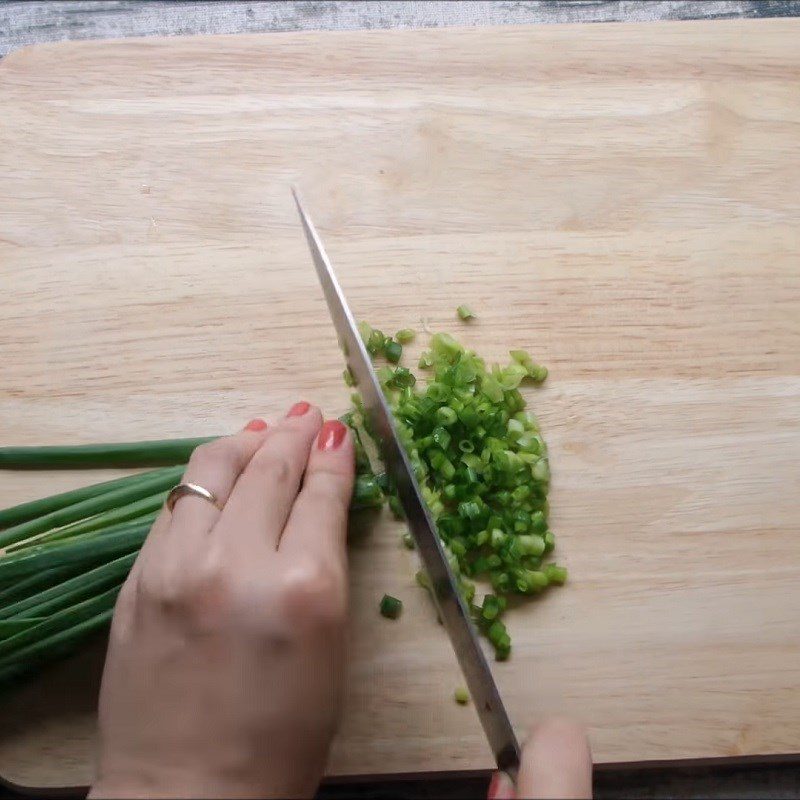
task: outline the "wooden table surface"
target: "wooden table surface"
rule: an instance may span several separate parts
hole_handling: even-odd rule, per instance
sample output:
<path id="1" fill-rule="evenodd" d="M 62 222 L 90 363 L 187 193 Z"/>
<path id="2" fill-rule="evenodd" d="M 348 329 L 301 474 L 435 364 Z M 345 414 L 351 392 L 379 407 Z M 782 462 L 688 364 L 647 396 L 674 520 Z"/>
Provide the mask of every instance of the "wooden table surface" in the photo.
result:
<path id="1" fill-rule="evenodd" d="M 302 40 L 184 40 L 178 46 L 136 44 L 27 52 L 9 60 L 0 73 L 0 90 L 17 123 L 2 130 L 37 129 L 36 140 L 4 139 L 4 170 L 13 177 L 3 231 L 4 267 L 12 288 L 1 413 L 16 441 L 110 438 L 122 426 L 133 435 L 177 433 L 187 405 L 198 410 L 198 433 L 217 431 L 253 411 L 278 411 L 301 389 L 334 407 L 342 402 L 335 352 L 318 322 L 325 316 L 280 187 L 289 177 L 317 188 L 307 193 L 359 312 L 390 327 L 426 318 L 432 326 L 451 325 L 453 293 L 484 310 L 466 337 L 493 356 L 510 340 L 532 347 L 554 368 L 551 386 L 534 397 L 554 450 L 556 513 L 566 561 L 578 578 L 520 622 L 521 654 L 503 684 L 521 722 L 525 704 L 589 712 L 601 761 L 786 751 L 797 748 L 796 676 L 784 671 L 780 690 L 764 669 L 796 657 L 798 382 L 797 167 L 794 30 L 762 23 L 756 36 L 718 22 L 712 30 L 671 26 L 635 31 L 648 56 L 626 49 L 619 29 L 492 32 L 493 58 L 469 63 L 461 57 L 467 33 L 427 34 L 413 44 L 441 80 L 422 106 L 407 102 L 431 77 L 420 65 L 398 76 L 402 47 L 378 38 L 345 40 L 350 60 L 322 82 Z M 387 525 L 355 549 L 356 637 L 363 636 L 354 685 L 355 708 L 334 756 L 334 772 L 394 770 L 397 722 L 411 723 L 405 758 L 432 768 L 483 766 L 477 723 L 445 705 L 441 724 L 465 731 L 450 764 L 430 741 L 431 720 L 414 712 L 447 692 L 454 679 L 451 655 L 419 597 L 411 600 L 409 628 L 388 628 L 358 615 L 390 579 L 409 590 L 410 566 Z M 40 764 L 45 753 L 79 780 L 85 765 L 64 732 L 88 729 L 85 707 L 56 721 L 38 755 L 28 747 L 38 736 L 16 712 L 2 752 Z M 396 707 L 364 687 L 379 674 L 382 692 L 394 697 L 416 665 L 427 679 Z M 3 500 L 39 493 L 40 484 L 28 475 L 5 485 Z M 281 60 L 311 65 L 290 77 L 293 92 L 275 91 Z M 326 141 L 341 124 L 361 163 Z M 375 647 L 398 648 L 398 673 L 383 660 L 369 662 Z M 469 97 L 480 78 L 492 113 L 485 116 Z M 286 155 L 298 132 L 317 149 Z M 539 687 L 532 695 L 524 654 L 534 657 Z M 324 372 L 297 371 L 310 357 L 332 365 Z M 243 326 L 264 349 L 254 354 L 237 333 Z M 211 351 L 214 369 L 199 376 L 193 365 Z M 347 182 L 329 172 L 330 156 L 339 156 Z M 198 86 L 187 65 L 209 64 Z M 674 72 L 655 81 L 650 59 Z M 420 643 L 432 660 L 406 661 Z M 532 41 L 540 81 L 529 81 Z M 738 675 L 718 684 L 733 657 Z M 144 330 L 161 343 L 157 360 Z M 591 126 L 575 116 L 590 109 Z M 359 583 L 376 562 L 382 569 Z"/>

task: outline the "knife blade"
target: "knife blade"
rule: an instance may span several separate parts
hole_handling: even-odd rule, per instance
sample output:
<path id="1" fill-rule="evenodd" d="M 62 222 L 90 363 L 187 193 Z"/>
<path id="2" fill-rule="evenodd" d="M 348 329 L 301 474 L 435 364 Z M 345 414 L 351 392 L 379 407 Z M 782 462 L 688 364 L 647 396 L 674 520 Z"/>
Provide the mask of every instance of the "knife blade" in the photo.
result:
<path id="1" fill-rule="evenodd" d="M 363 401 L 371 432 L 375 437 L 388 474 L 393 480 L 411 533 L 430 581 L 433 595 L 440 618 L 448 634 L 497 764 L 515 780 L 520 758 L 519 745 L 473 624 L 447 560 L 433 520 L 423 499 L 409 459 L 398 437 L 396 425 L 351 312 L 321 240 L 296 190 L 292 188 L 294 198 L 316 270 L 342 350 Z"/>

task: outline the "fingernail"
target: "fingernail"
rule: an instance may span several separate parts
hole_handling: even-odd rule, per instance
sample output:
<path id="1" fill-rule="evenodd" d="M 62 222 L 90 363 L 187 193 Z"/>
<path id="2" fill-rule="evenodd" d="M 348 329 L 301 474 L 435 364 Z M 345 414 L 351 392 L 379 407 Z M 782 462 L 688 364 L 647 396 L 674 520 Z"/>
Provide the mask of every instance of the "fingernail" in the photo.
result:
<path id="1" fill-rule="evenodd" d="M 488 800 L 513 800 L 515 793 L 514 785 L 510 778 L 505 772 L 498 771 L 493 774 L 488 790 L 487 795 Z"/>
<path id="2" fill-rule="evenodd" d="M 348 428 L 338 420 L 325 421 L 320 431 L 318 438 L 318 448 L 324 451 L 337 449 L 342 444 Z"/>
<path id="3" fill-rule="evenodd" d="M 294 404 L 291 408 L 287 414 L 287 417 L 297 417 L 302 416 L 308 411 L 310 407 L 309 402 L 301 401 Z"/>
<path id="4" fill-rule="evenodd" d="M 245 430 L 255 432 L 259 432 L 265 430 L 267 427 L 267 422 L 259 418 L 255 418 L 248 423 L 245 427 Z"/>

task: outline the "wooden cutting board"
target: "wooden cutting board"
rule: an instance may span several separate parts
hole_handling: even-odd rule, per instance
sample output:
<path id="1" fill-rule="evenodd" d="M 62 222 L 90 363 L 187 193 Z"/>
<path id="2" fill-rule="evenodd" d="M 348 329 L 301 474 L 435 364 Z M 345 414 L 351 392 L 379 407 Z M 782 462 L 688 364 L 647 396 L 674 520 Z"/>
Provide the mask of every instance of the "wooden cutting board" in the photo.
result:
<path id="1" fill-rule="evenodd" d="M 4 443 L 80 442 L 219 433 L 233 430 L 255 415 L 277 416 L 298 398 L 313 399 L 334 415 L 347 406 L 339 353 L 289 194 L 293 181 L 302 188 L 358 315 L 390 331 L 406 326 L 453 331 L 492 360 L 514 346 L 529 348 L 552 372 L 545 388 L 528 393 L 552 448 L 553 524 L 571 583 L 508 616 L 515 647 L 511 661 L 496 667 L 497 678 L 519 732 L 544 713 L 563 712 L 587 721 L 598 763 L 800 752 L 800 174 L 800 20 L 764 21 L 300 34 L 61 44 L 22 50 L 0 64 L 0 269 L 2 273 L 0 435 Z M 489 768 L 491 760 L 473 709 L 456 706 L 451 693 L 461 681 L 443 630 L 413 579 L 415 557 L 400 547 L 395 523 L 357 524 L 352 543 L 352 665 L 345 719 L 330 760 L 331 775 Z M 1 701 L 0 776 L 26 784 L 77 784 L 89 781 L 94 703 L 102 644 Z M 0 503 L 8 504 L 97 479 L 99 474 L 2 474 Z M 376 607 L 384 590 L 403 598 L 407 609 L 398 623 L 380 619 Z M 473 305 L 479 319 L 467 327 L 454 318 L 458 303 Z"/>

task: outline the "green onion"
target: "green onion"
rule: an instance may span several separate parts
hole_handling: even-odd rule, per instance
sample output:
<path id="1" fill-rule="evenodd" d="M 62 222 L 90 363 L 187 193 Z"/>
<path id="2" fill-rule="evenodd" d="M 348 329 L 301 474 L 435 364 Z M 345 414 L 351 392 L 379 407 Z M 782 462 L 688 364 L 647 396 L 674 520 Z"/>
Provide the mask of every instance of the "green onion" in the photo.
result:
<path id="1" fill-rule="evenodd" d="M 364 321 L 359 321 L 357 324 L 358 331 L 365 345 L 368 343 L 372 332 L 372 328 L 369 324 Z"/>
<path id="2" fill-rule="evenodd" d="M 141 480 L 146 480 L 158 474 L 163 474 L 164 470 L 160 469 L 141 473 L 83 487 L 40 499 L 20 504 L 0 511 L 0 528 L 4 528 L 24 522 L 74 504 L 97 496 L 117 488 L 131 485 Z"/>
<path id="3" fill-rule="evenodd" d="M 94 633 L 108 627 L 113 614 L 113 605 L 91 617 L 18 650 L 10 657 L 0 662 L 0 683 L 9 683 L 21 677 L 43 663 L 67 655 Z"/>
<path id="4" fill-rule="evenodd" d="M 79 571 L 79 567 L 69 565 L 43 571 L 12 582 L 0 592 L 0 605 L 4 606 L 9 603 L 15 602 L 43 589 L 57 584 L 63 580 Z M 0 556 L 0 563 L 2 563 L 2 556 Z"/>
<path id="5" fill-rule="evenodd" d="M 136 467 L 149 467 L 165 465 L 185 464 L 195 447 L 219 437 L 196 438 L 146 441 L 141 442 L 39 447 L 0 447 L 0 469 L 42 469 Z"/>
<path id="6" fill-rule="evenodd" d="M 33 546 L 14 553 L 4 555 L 0 560 L 0 585 L 13 579 L 24 577 L 43 570 L 75 564 L 86 565 L 95 564 L 104 559 L 111 559 L 131 552 L 139 548 L 145 539 L 150 525 L 131 524 L 122 526 L 113 533 L 96 532 L 84 534 L 68 540 Z"/>
<path id="7" fill-rule="evenodd" d="M 387 360 L 392 363 L 398 363 L 402 355 L 402 346 L 398 341 L 390 340 L 384 345 L 384 354 Z"/>
<path id="8" fill-rule="evenodd" d="M 46 638 L 51 635 L 84 621 L 109 608 L 113 608 L 120 586 L 118 585 L 101 594 L 73 605 L 50 616 L 42 622 L 27 628 L 0 642 L 0 667 L 10 658 L 14 657 L 15 653 L 22 650 L 27 646 Z"/>
<path id="9" fill-rule="evenodd" d="M 548 373 L 547 368 L 534 363 L 530 355 L 524 350 L 511 350 L 510 354 L 513 360 L 519 364 L 525 369 L 526 373 L 534 382 L 539 383 L 543 382 L 546 378 Z"/>
<path id="10" fill-rule="evenodd" d="M 358 510 L 383 506 L 384 496 L 377 479 L 374 475 L 368 474 L 360 474 L 356 476 L 351 504 L 351 510 Z"/>
<path id="11" fill-rule="evenodd" d="M 460 305 L 457 309 L 457 315 L 461 320 L 466 321 L 474 318 L 475 315 L 468 306 L 464 305 Z"/>
<path id="12" fill-rule="evenodd" d="M 137 553 L 130 553 L 49 588 L 6 606 L 0 609 L 0 618 L 4 619 L 25 616 L 49 614 L 88 596 L 109 584 L 123 582 L 136 558 Z"/>
<path id="13" fill-rule="evenodd" d="M 8 638 L 16 634 L 29 629 L 45 621 L 47 617 L 20 617 L 20 618 L 0 620 L 0 641 Z"/>
<path id="14" fill-rule="evenodd" d="M 12 527 L 0 532 L 0 548 L 32 537 L 39 534 L 123 505 L 171 488 L 180 480 L 184 470 L 183 465 L 151 474 L 149 478 L 136 481 L 131 485 L 124 485 L 104 493 L 56 510 L 44 515 Z"/>
<path id="15" fill-rule="evenodd" d="M 545 574 L 550 584 L 563 585 L 567 579 L 567 569 L 554 564 L 550 564 L 545 567 Z"/>
<path id="16" fill-rule="evenodd" d="M 118 507 L 41 534 L 37 536 L 8 546 L 6 552 L 11 553 L 32 545 L 70 538 L 85 533 L 102 530 L 106 530 L 124 523 L 135 522 L 152 524 L 155 520 L 157 513 L 165 503 L 169 492 L 164 491 Z"/>
<path id="17" fill-rule="evenodd" d="M 381 600 L 379 609 L 382 616 L 392 619 L 397 619 L 401 613 L 403 605 L 402 601 L 392 596 L 385 594 Z"/>
<path id="18" fill-rule="evenodd" d="M 415 338 L 416 334 L 412 329 L 404 328 L 406 329 L 402 329 L 396 333 L 395 338 L 401 345 L 404 345 L 412 342 Z"/>
<path id="19" fill-rule="evenodd" d="M 430 369 L 433 365 L 433 355 L 429 352 L 423 352 L 420 356 L 418 363 L 418 367 L 421 369 Z"/>
<path id="20" fill-rule="evenodd" d="M 386 381 L 381 380 L 381 384 L 389 388 L 401 389 L 413 386 L 416 382 L 416 378 L 410 370 L 404 367 L 400 366 L 393 370 L 387 367 L 379 370 L 379 375 L 385 369 L 391 373 L 391 377 Z"/>

